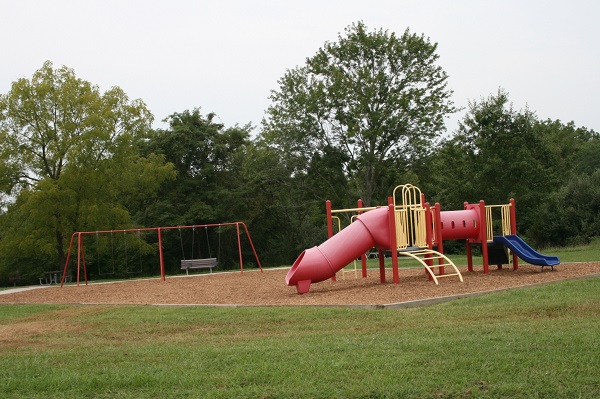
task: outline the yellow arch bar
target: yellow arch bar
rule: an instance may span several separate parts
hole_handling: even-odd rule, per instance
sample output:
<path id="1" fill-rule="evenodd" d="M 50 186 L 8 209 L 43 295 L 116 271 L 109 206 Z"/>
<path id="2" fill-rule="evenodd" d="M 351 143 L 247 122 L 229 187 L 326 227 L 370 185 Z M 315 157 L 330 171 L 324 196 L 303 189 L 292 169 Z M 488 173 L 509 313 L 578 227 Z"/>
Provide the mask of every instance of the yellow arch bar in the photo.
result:
<path id="1" fill-rule="evenodd" d="M 425 268 L 437 286 L 439 284 L 438 279 L 444 277 L 458 276 L 460 281 L 463 282 L 463 278 L 460 272 L 452 261 L 443 254 L 433 250 L 423 249 L 424 250 L 399 252 L 400 255 L 412 257 L 414 259 L 420 262 Z M 454 273 L 439 275 L 435 275 L 433 268 L 445 267 L 446 266 L 453 267 Z M 427 264 L 427 261 L 432 261 L 443 259 L 442 264 L 433 265 L 431 266 Z"/>

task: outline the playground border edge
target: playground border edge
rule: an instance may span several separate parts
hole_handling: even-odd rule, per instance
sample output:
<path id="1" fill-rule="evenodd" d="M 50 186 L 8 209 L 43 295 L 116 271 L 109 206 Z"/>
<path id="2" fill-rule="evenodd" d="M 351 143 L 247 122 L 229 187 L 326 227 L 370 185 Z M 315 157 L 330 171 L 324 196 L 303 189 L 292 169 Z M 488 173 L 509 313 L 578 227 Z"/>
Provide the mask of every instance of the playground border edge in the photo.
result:
<path id="1" fill-rule="evenodd" d="M 600 273 L 592 273 L 594 274 L 589 274 L 561 280 L 556 280 L 511 287 L 467 293 L 439 297 L 427 298 L 418 300 L 394 303 L 379 305 L 375 305 L 380 309 L 395 309 L 408 308 L 432 305 L 451 301 L 461 299 L 479 296 L 487 294 L 531 287 L 538 286 L 542 286 L 564 281 L 568 281 L 584 279 L 598 278 L 600 277 Z"/>
<path id="2" fill-rule="evenodd" d="M 600 278 L 600 273 L 594 273 L 561 280 L 557 280 L 504 288 L 438 297 L 434 297 L 402 302 L 383 304 L 338 304 L 316 305 L 268 305 L 258 304 L 254 305 L 240 304 L 167 304 L 162 303 L 146 304 L 117 304 L 68 302 L 60 303 L 35 303 L 42 305 L 60 305 L 83 306 L 106 306 L 110 307 L 121 306 L 144 306 L 167 307 L 201 307 L 224 308 L 267 308 L 288 307 L 293 308 L 297 307 L 318 308 L 335 308 L 356 309 L 379 310 L 389 310 L 404 309 L 434 305 L 455 300 L 480 296 L 493 293 L 525 288 L 538 286 L 542 286 L 564 281 L 580 280 L 585 279 Z M 31 305 L 31 303 L 13 302 L 5 302 L 0 305 Z"/>

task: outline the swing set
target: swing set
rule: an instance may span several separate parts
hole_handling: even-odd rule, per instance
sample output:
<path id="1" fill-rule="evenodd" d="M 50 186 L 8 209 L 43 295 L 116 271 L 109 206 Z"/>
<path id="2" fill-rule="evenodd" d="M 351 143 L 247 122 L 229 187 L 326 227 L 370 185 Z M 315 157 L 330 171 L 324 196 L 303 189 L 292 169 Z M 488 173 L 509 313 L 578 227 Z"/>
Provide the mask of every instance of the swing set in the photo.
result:
<path id="1" fill-rule="evenodd" d="M 163 248 L 163 232 L 173 230 L 179 230 L 179 236 L 183 253 L 182 266 L 190 261 L 198 261 L 206 264 L 206 260 L 210 259 L 210 263 L 216 265 L 216 258 L 212 258 L 209 244 L 208 249 L 209 258 L 203 259 L 186 259 L 182 234 L 182 230 L 192 229 L 192 247 L 191 256 L 194 257 L 194 243 L 197 229 L 204 228 L 208 243 L 208 227 L 219 227 L 219 256 L 221 247 L 220 232 L 221 227 L 230 226 L 235 226 L 236 230 L 240 272 L 243 272 L 243 261 L 240 229 L 243 228 L 253 252 L 255 259 L 260 270 L 262 273 L 262 267 L 247 226 L 242 222 L 230 222 L 224 223 L 178 226 L 157 227 L 115 230 L 89 231 L 76 232 L 72 234 L 61 281 L 61 287 L 64 286 L 75 242 L 77 242 L 77 260 L 76 285 L 80 285 L 82 268 L 85 284 L 88 285 L 88 278 L 85 247 L 85 236 L 96 236 L 96 250 L 99 264 L 100 252 L 100 236 L 110 234 L 112 274 L 115 270 L 114 251 L 114 236 L 118 233 L 123 233 L 123 248 L 126 273 L 142 273 L 142 241 L 146 241 L 141 236 L 147 232 L 156 232 L 158 239 L 158 251 L 161 280 L 166 281 Z M 138 237 L 137 242 L 140 262 L 139 267 L 132 270 L 129 266 L 128 251 L 131 244 L 128 245 L 127 233 L 137 233 Z M 99 268 L 99 274 L 111 274 L 111 272 L 101 273 Z"/>
<path id="2" fill-rule="evenodd" d="M 221 244 L 221 226 L 218 227 L 218 235 L 219 239 L 218 246 L 218 257 L 216 258 L 212 257 L 208 232 L 208 226 L 204 227 L 206 235 L 208 257 L 203 257 L 199 248 L 199 257 L 195 256 L 196 227 L 192 228 L 192 234 L 191 257 L 186 259 L 184 243 L 183 237 L 181 228 L 179 231 L 179 237 L 182 251 L 181 270 L 185 270 L 187 275 L 189 275 L 189 269 L 198 269 L 209 268 L 212 274 L 212 269 L 218 265 L 218 258 L 220 258 Z"/>
<path id="3" fill-rule="evenodd" d="M 110 231 L 110 237 L 107 245 L 102 245 L 102 241 L 100 231 L 95 231 L 95 250 L 96 256 L 95 260 L 98 267 L 98 275 L 112 275 L 116 273 L 115 258 L 119 253 L 123 253 L 123 262 L 125 266 L 124 272 L 128 274 L 138 274 L 143 272 L 142 249 L 145 238 L 141 238 L 143 233 L 140 228 L 133 231 L 137 233 L 137 239 L 134 239 L 133 244 L 128 241 L 132 240 L 127 238 L 127 231 L 122 231 L 123 235 L 123 239 L 114 238 L 114 231 Z M 106 250 L 105 246 L 110 247 L 110 265 L 103 268 L 101 266 L 101 253 Z M 137 246 L 139 265 L 131 265 L 129 253 L 134 246 Z M 119 246 L 119 240 L 123 241 Z M 115 247 L 117 247 L 117 251 L 115 251 Z"/>

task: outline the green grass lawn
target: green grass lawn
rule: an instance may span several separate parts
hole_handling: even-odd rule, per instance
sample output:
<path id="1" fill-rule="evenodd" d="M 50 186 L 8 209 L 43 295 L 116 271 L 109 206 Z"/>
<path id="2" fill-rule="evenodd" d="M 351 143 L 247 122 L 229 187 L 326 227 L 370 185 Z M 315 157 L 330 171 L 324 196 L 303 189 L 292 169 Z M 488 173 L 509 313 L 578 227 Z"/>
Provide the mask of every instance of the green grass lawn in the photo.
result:
<path id="1" fill-rule="evenodd" d="M 420 398 L 598 398 L 600 391 L 600 277 L 513 290 L 421 308 L 379 311 L 341 308 L 279 307 L 239 308 L 195 307 L 108 306 L 0 305 L 0 396 L 6 398 Z"/>
<path id="2" fill-rule="evenodd" d="M 590 244 L 574 247 L 562 247 L 545 249 L 541 252 L 546 254 L 558 256 L 562 262 L 596 262 L 600 261 L 600 237 L 596 237 Z"/>

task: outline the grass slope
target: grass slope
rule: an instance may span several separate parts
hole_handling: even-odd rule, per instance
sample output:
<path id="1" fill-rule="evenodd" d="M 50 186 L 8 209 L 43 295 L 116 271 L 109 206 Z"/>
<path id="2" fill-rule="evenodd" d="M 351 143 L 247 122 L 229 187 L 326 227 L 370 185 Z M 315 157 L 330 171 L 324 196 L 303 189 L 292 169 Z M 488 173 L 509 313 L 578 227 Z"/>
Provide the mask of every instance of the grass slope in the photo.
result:
<path id="1" fill-rule="evenodd" d="M 337 308 L 221 308 L 189 307 L 0 305 L 0 390 L 3 398 L 344 398 L 597 398 L 600 391 L 600 347 L 598 337 L 600 322 L 600 279 L 596 278 L 514 290 L 422 308 L 379 311 Z"/>

